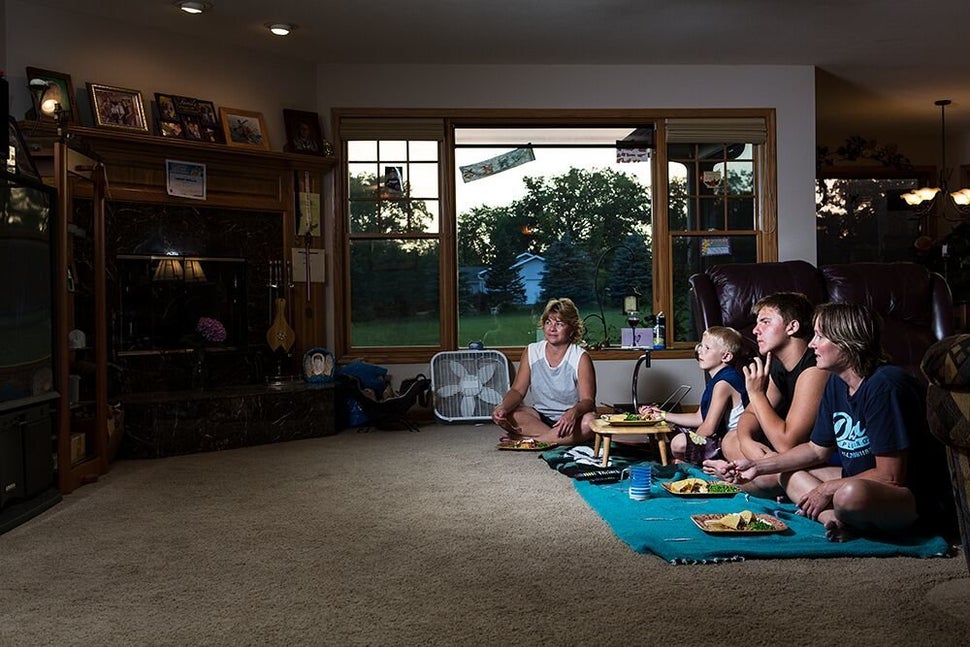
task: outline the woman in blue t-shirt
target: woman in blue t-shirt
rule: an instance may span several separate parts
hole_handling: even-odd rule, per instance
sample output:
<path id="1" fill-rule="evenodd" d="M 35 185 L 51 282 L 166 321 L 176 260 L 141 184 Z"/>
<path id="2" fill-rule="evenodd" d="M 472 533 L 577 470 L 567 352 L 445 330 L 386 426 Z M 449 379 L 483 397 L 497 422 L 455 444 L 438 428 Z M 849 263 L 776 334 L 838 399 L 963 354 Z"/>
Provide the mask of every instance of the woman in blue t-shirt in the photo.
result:
<path id="1" fill-rule="evenodd" d="M 900 531 L 913 525 L 932 500 L 932 493 L 912 477 L 921 439 L 927 437 L 924 391 L 920 382 L 897 366 L 889 364 L 881 346 L 881 323 L 877 314 L 862 304 L 827 303 L 817 307 L 814 317 L 814 336 L 809 345 L 815 352 L 817 367 L 830 372 L 810 440 L 783 452 L 754 461 L 737 459 L 729 471 L 734 482 L 745 482 L 763 474 L 779 474 L 779 482 L 791 500 L 798 505 L 800 513 L 823 524 L 828 538 L 840 542 L 855 533 Z M 843 466 L 826 465 L 825 460 L 838 451 Z"/>

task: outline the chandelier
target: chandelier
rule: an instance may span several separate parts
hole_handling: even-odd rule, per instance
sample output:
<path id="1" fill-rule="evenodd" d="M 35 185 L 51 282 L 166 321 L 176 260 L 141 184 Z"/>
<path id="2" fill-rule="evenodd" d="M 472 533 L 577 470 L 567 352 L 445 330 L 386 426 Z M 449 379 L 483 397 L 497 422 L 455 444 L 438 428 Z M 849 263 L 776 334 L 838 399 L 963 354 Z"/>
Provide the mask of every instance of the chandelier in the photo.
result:
<path id="1" fill-rule="evenodd" d="M 970 216 L 970 189 L 962 188 L 952 192 L 948 190 L 947 179 L 949 175 L 949 170 L 946 165 L 946 141 L 945 108 L 952 103 L 948 98 L 935 101 L 935 105 L 940 106 L 941 118 L 941 164 L 939 169 L 938 186 L 934 187 L 922 187 L 903 194 L 899 196 L 910 206 L 917 206 L 922 216 L 931 212 L 938 203 L 942 203 L 941 214 L 945 220 L 957 221 Z M 957 213 L 956 217 L 950 217 L 947 208 L 951 204 Z"/>

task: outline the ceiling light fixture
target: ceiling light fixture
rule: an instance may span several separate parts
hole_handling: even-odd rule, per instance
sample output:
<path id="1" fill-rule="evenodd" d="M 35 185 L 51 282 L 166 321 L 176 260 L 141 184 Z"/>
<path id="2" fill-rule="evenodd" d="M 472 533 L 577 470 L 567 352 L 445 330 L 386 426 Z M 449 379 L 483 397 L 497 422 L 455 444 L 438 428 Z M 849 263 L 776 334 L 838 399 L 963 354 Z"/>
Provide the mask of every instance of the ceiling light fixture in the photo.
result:
<path id="1" fill-rule="evenodd" d="M 903 194 L 899 196 L 910 206 L 919 206 L 921 214 L 928 214 L 935 208 L 937 203 L 942 202 L 942 206 L 940 210 L 942 217 L 947 220 L 958 221 L 970 215 L 970 189 L 962 188 L 952 192 L 948 191 L 948 179 L 950 171 L 946 164 L 946 141 L 945 108 L 952 103 L 948 98 L 935 101 L 935 105 L 940 106 L 941 118 L 941 164 L 939 169 L 938 186 L 934 187 L 922 187 Z M 953 205 L 958 213 L 957 217 L 950 216 L 947 209 L 948 205 Z"/>
<path id="2" fill-rule="evenodd" d="M 212 8 L 211 4 L 207 2 L 191 1 L 181 1 L 175 3 L 182 11 L 194 15 L 200 14 L 207 10 Z"/>
<path id="3" fill-rule="evenodd" d="M 274 34 L 278 36 L 285 36 L 298 27 L 296 25 L 285 23 L 267 23 L 265 26 Z"/>

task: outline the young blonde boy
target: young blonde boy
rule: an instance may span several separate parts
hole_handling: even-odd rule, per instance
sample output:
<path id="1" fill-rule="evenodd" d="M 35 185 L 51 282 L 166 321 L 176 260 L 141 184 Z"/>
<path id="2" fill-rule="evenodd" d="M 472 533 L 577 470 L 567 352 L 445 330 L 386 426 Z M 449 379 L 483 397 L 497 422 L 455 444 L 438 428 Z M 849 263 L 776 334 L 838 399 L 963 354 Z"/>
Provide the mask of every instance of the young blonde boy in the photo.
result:
<path id="1" fill-rule="evenodd" d="M 699 464 L 704 460 L 718 455 L 721 441 L 728 430 L 736 427 L 738 419 L 748 403 L 744 377 L 733 364 L 743 342 L 739 332 L 730 327 L 712 326 L 705 331 L 700 342 L 695 349 L 699 367 L 711 376 L 705 387 L 698 410 L 691 413 L 664 413 L 666 421 L 683 429 L 671 441 L 671 450 L 676 460 Z M 640 415 L 656 414 L 660 411 L 654 407 L 647 405 L 639 408 Z"/>

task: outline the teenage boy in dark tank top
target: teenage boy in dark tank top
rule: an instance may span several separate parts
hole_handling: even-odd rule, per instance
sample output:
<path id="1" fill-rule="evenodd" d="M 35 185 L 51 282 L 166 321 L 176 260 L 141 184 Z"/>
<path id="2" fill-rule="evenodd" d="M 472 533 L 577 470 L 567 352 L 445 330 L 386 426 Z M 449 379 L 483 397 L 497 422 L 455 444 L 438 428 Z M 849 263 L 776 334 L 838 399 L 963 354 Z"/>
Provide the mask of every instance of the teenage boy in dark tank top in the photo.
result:
<path id="1" fill-rule="evenodd" d="M 723 460 L 714 459 L 703 462 L 705 471 L 723 478 L 726 462 L 743 459 L 756 460 L 766 455 L 785 451 L 808 440 L 814 425 L 827 376 L 825 372 L 815 367 L 815 353 L 808 345 L 812 336 L 813 305 L 803 294 L 792 292 L 779 292 L 759 300 L 752 308 L 757 322 L 753 330 L 761 357 L 755 358 L 743 371 L 750 402 L 740 417 L 737 428 L 726 435 L 722 443 Z M 768 496 L 780 493 L 777 478 L 754 479 L 744 487 L 750 492 Z"/>

